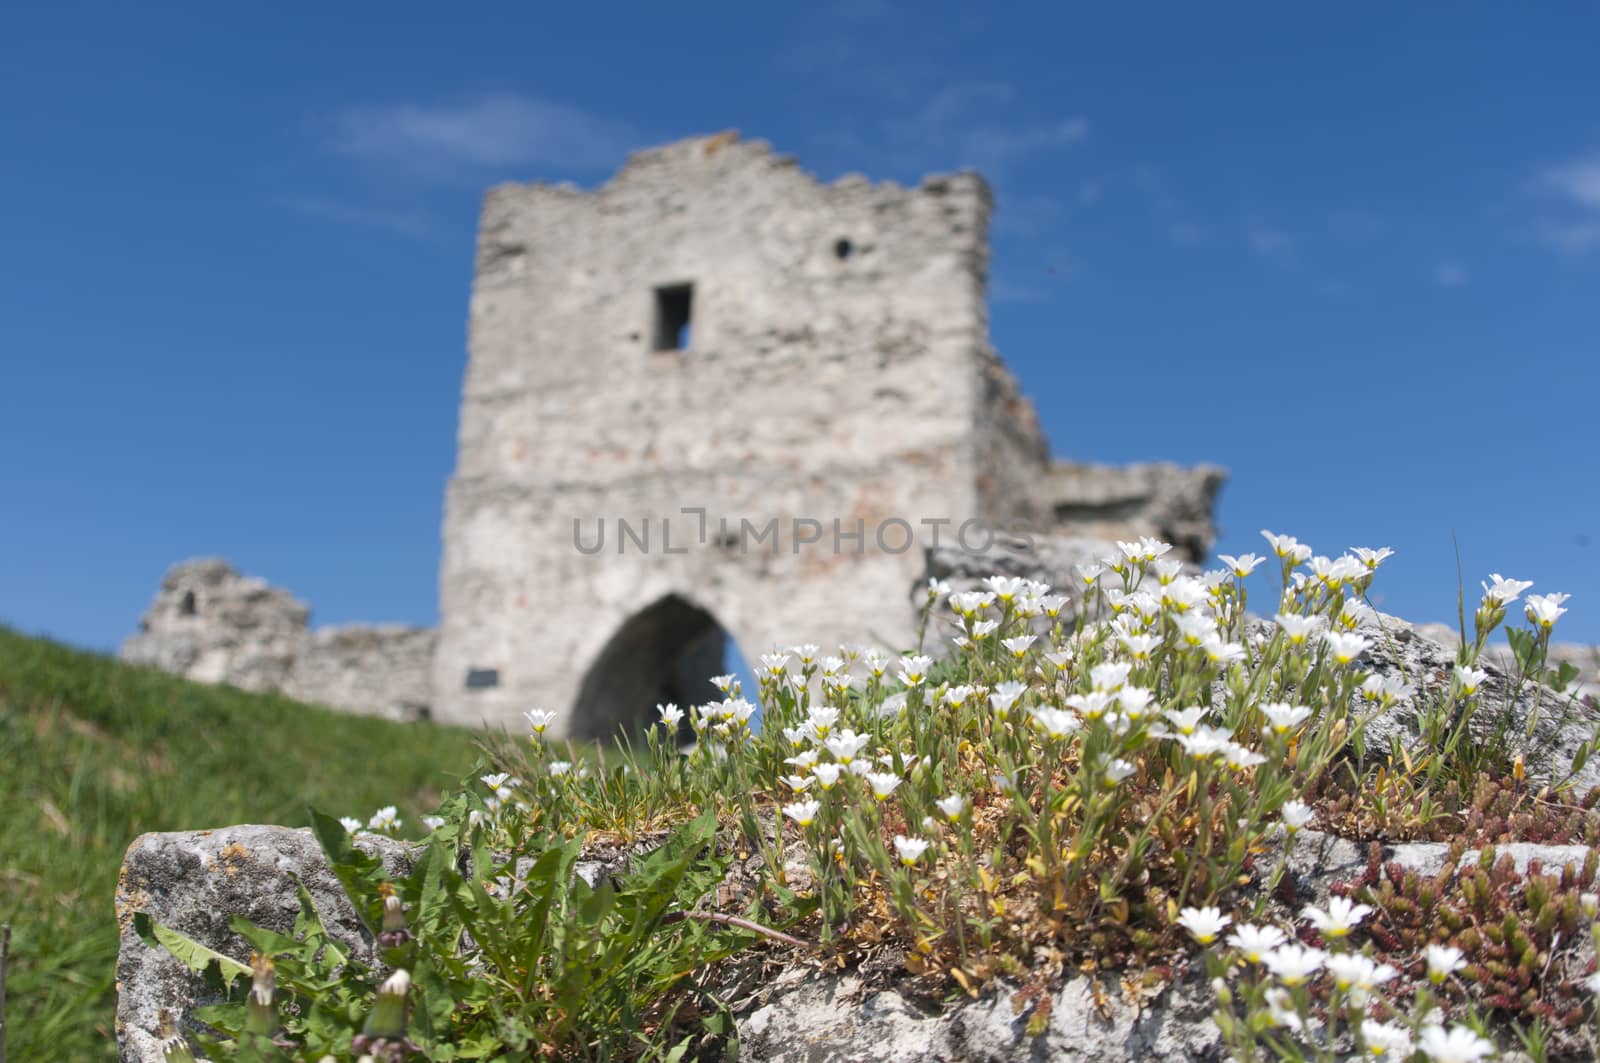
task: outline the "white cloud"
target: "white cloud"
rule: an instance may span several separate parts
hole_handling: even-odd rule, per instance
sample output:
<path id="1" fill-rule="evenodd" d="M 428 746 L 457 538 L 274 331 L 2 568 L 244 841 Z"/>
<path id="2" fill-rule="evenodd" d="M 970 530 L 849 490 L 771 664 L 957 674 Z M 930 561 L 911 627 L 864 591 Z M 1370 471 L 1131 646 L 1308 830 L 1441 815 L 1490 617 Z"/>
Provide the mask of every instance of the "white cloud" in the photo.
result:
<path id="1" fill-rule="evenodd" d="M 1546 170 L 1540 181 L 1546 188 L 1586 209 L 1600 211 L 1600 157 L 1593 157 Z"/>
<path id="2" fill-rule="evenodd" d="M 1534 235 L 1541 242 L 1564 253 L 1578 255 L 1600 248 L 1600 156 L 1591 156 L 1562 165 L 1549 168 L 1539 175 L 1536 185 L 1551 202 L 1549 213 L 1534 225 Z"/>
<path id="3" fill-rule="evenodd" d="M 886 146 L 897 156 L 939 168 L 962 166 L 976 168 L 996 178 L 1013 166 L 1035 156 L 1072 147 L 1088 137 L 1090 123 L 1080 115 L 1031 120 L 1018 120 L 1017 93 L 1013 85 L 999 82 L 968 82 L 949 85 L 933 94 L 919 109 L 884 124 Z"/>
<path id="4" fill-rule="evenodd" d="M 414 174 L 437 176 L 465 175 L 479 181 L 487 171 L 535 168 L 543 175 L 608 171 L 617 167 L 638 142 L 638 135 L 626 125 L 565 104 L 521 95 L 501 94 L 442 104 L 351 107 L 331 117 L 330 146 L 341 154 L 388 166 L 400 166 Z"/>
<path id="5" fill-rule="evenodd" d="M 404 208 L 396 209 L 368 206 L 315 197 L 300 197 L 283 200 L 283 204 L 293 211 L 311 217 L 340 224 L 379 230 L 416 239 L 431 239 L 442 235 L 436 218 L 424 211 Z"/>
<path id="6" fill-rule="evenodd" d="M 1257 221 L 1251 221 L 1246 228 L 1246 237 L 1249 248 L 1258 256 L 1265 259 L 1282 262 L 1292 257 L 1294 249 L 1294 239 L 1286 232 Z"/>
<path id="7" fill-rule="evenodd" d="M 1560 251 L 1572 254 L 1582 254 L 1594 249 L 1600 249 L 1600 219 L 1592 221 L 1541 221 L 1535 228 L 1535 234 L 1540 241 Z"/>
<path id="8" fill-rule="evenodd" d="M 1447 260 L 1437 264 L 1433 274 L 1435 282 L 1442 287 L 1451 288 L 1465 286 L 1471 280 L 1468 271 L 1458 262 Z"/>

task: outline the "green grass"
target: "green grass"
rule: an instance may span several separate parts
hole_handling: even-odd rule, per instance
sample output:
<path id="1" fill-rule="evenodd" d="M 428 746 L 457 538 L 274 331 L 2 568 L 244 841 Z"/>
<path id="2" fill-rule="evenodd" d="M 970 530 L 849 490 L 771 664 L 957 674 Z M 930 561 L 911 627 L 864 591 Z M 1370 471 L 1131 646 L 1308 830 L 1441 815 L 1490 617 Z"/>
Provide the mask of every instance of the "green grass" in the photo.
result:
<path id="1" fill-rule="evenodd" d="M 6 1007 L 6 1057 L 16 1061 L 114 1058 L 114 967 L 119 937 L 112 908 L 117 874 L 127 844 L 143 832 L 209 828 L 245 822 L 306 826 L 308 808 L 365 818 L 381 805 L 398 804 L 409 835 L 444 790 L 458 784 L 477 758 L 475 731 L 344 715 L 275 696 L 197 684 L 0 628 L 0 922 L 10 922 L 13 932 Z"/>

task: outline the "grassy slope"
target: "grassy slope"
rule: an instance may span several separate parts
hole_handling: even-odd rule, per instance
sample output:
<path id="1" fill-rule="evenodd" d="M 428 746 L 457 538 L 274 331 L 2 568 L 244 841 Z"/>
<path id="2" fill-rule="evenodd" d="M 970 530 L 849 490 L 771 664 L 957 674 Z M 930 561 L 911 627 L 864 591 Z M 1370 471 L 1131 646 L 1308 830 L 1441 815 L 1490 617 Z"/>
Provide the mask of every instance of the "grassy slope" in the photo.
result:
<path id="1" fill-rule="evenodd" d="M 112 910 L 117 870 L 128 843 L 142 832 L 214 827 L 246 821 L 304 826 L 308 804 L 333 814 L 366 817 L 379 805 L 399 804 L 408 835 L 444 788 L 452 786 L 473 766 L 475 734 L 465 730 L 352 717 L 273 696 L 200 685 L 0 628 L 0 919 L 14 928 L 6 1011 L 6 1056 L 16 1060 L 112 1058 L 112 1026 L 117 929 Z"/>

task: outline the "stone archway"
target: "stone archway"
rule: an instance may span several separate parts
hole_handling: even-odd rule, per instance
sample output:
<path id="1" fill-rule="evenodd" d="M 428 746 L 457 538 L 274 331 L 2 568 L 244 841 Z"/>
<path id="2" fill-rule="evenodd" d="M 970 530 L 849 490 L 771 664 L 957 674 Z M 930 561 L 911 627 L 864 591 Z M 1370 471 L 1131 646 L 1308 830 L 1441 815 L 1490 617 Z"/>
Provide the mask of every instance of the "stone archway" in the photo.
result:
<path id="1" fill-rule="evenodd" d="M 585 674 L 571 718 L 571 735 L 576 738 L 589 740 L 639 734 L 656 718 L 656 705 L 674 703 L 683 708 L 712 700 L 718 695 L 709 678 L 722 673 L 731 639 L 712 614 L 674 593 L 664 596 L 626 620 L 601 650 Z"/>

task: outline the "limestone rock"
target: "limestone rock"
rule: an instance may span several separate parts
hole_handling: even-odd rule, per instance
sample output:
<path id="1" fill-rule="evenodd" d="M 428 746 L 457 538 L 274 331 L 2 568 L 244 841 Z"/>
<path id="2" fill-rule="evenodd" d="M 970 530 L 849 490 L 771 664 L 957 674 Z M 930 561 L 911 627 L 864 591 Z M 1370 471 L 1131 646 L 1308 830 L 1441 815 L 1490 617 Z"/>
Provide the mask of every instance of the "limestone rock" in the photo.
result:
<path id="1" fill-rule="evenodd" d="M 1051 993 L 1051 1012 L 1046 1032 L 1032 1039 L 1025 1034 L 1027 1014 L 1017 1015 L 1011 1002 L 1015 986 L 1002 986 L 940 1010 L 914 1003 L 893 990 L 869 991 L 852 975 L 815 974 L 792 985 L 779 987 L 766 1004 L 739 1020 L 741 1057 L 771 1063 L 922 1061 L 990 1063 L 1046 1059 L 1106 1063 L 1145 1059 L 1209 1061 L 1223 1058 L 1218 1032 L 1210 1017 L 1213 1005 L 1203 977 L 1190 976 L 1137 1001 L 1127 1001 L 1115 978 L 1103 978 L 1097 994 L 1089 976 L 1074 977 Z"/>
<path id="2" fill-rule="evenodd" d="M 1478 694 L 1479 706 L 1471 725 L 1474 733 L 1485 737 L 1505 714 L 1509 715 L 1507 730 L 1514 747 L 1524 753 L 1529 777 L 1541 780 L 1562 779 L 1567 775 L 1579 745 L 1592 738 L 1600 721 L 1600 709 L 1567 693 L 1561 694 L 1529 683 L 1512 698 L 1510 677 L 1495 659 L 1480 663 L 1489 673 Z M 1400 619 L 1379 612 L 1364 622 L 1359 632 L 1373 643 L 1356 663 L 1359 668 L 1433 690 L 1448 685 L 1454 665 L 1455 650 L 1426 636 L 1421 629 Z M 1365 739 L 1369 754 L 1381 756 L 1395 741 L 1406 747 L 1414 743 L 1418 732 L 1417 699 L 1411 698 L 1373 718 L 1367 725 Z M 1600 757 L 1595 757 L 1572 780 L 1579 794 L 1600 783 Z M 1528 718 L 1536 713 L 1532 735 L 1524 740 Z"/>
<path id="3" fill-rule="evenodd" d="M 299 905 L 295 879 L 305 883 L 330 934 L 355 952 L 370 958 L 373 949 L 340 886 L 329 870 L 311 830 L 245 824 L 216 830 L 145 834 L 130 844 L 121 871 L 114 905 L 122 935 L 116 971 L 118 993 L 117 1036 L 124 1063 L 159 1063 L 160 1017 L 164 1008 L 188 1022 L 194 1009 L 218 1001 L 207 994 L 201 978 L 164 950 L 148 946 L 133 929 L 134 913 L 146 912 L 152 920 L 243 962 L 248 960 L 250 947 L 228 927 L 235 914 L 279 933 L 291 933 Z M 356 835 L 356 846 L 381 858 L 396 878 L 408 874 L 415 847 L 380 835 L 363 833 Z"/>

